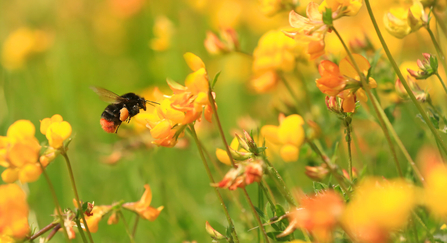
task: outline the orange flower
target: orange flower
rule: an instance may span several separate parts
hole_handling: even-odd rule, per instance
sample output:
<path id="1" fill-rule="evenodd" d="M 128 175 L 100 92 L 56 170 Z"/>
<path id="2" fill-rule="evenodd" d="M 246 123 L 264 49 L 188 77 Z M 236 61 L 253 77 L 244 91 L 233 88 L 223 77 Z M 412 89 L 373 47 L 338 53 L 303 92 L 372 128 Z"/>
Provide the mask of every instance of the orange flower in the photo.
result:
<path id="1" fill-rule="evenodd" d="M 316 80 L 317 87 L 324 93 L 330 96 L 336 96 L 336 95 L 342 99 L 343 112 L 355 112 L 355 104 L 358 99 L 366 103 L 367 97 L 364 91 L 361 87 L 360 77 L 357 73 L 352 62 L 350 61 L 349 57 L 346 57 L 341 60 L 339 66 L 332 62 L 327 60 L 322 61 L 319 66 L 319 71 L 322 78 Z M 363 75 L 367 75 L 370 65 L 367 59 L 358 54 L 353 54 L 353 57 Z M 376 81 L 370 77 L 368 85 L 371 89 L 377 87 Z M 349 89 L 345 88 L 349 85 Z"/>
<path id="2" fill-rule="evenodd" d="M 106 205 L 102 206 L 94 206 L 90 213 L 92 215 L 90 216 L 85 216 L 86 221 L 90 232 L 94 233 L 98 231 L 98 225 L 100 221 L 106 213 L 107 214 L 112 208 L 112 206 Z"/>
<path id="3" fill-rule="evenodd" d="M 24 238 L 28 234 L 30 230 L 28 224 L 28 205 L 26 201 L 26 196 L 22 189 L 18 185 L 14 184 L 10 184 L 6 185 L 0 185 L 0 195 L 2 195 L 0 198 L 0 235 L 10 236 L 16 238 Z"/>
<path id="4" fill-rule="evenodd" d="M 317 87 L 325 94 L 331 96 L 335 96 L 343 90 L 346 85 L 347 80 L 340 72 L 338 65 L 328 60 L 322 60 L 318 68 L 321 78 L 316 80 Z"/>
<path id="5" fill-rule="evenodd" d="M 144 185 L 145 189 L 145 191 L 143 195 L 140 200 L 141 201 L 128 203 L 123 204 L 123 208 L 136 212 L 142 218 L 147 220 L 154 221 L 158 216 L 163 209 L 165 207 L 161 206 L 157 208 L 155 208 L 151 207 L 150 204 L 152 199 L 152 195 L 150 187 L 148 184 Z"/>
<path id="6" fill-rule="evenodd" d="M 291 233 L 298 228 L 302 228 L 312 232 L 318 242 L 330 242 L 332 238 L 332 231 L 338 223 L 344 209 L 344 203 L 342 198 L 336 193 L 332 191 L 326 191 L 311 197 L 306 197 L 301 200 L 301 207 L 287 213 L 290 222 L 288 227 L 279 235 L 276 237 L 282 237 Z"/>
<path id="7" fill-rule="evenodd" d="M 9 127 L 7 132 L 7 136 L 0 136 L 0 165 L 7 168 L 1 175 L 3 180 L 8 183 L 12 183 L 18 179 L 22 182 L 32 182 L 37 180 L 41 173 L 41 169 L 38 163 L 38 157 L 41 146 L 39 144 L 38 140 L 34 137 L 35 131 L 34 125 L 29 120 L 18 120 Z"/>
<path id="8" fill-rule="evenodd" d="M 264 171 L 263 166 L 264 168 L 264 162 L 258 159 L 253 161 L 245 162 L 241 162 L 237 164 L 237 168 L 231 168 L 224 177 L 223 180 L 217 183 L 211 184 L 211 186 L 223 188 L 227 188 L 230 190 L 234 190 L 238 188 L 242 188 L 246 186 L 255 182 L 260 182 L 262 178 Z"/>

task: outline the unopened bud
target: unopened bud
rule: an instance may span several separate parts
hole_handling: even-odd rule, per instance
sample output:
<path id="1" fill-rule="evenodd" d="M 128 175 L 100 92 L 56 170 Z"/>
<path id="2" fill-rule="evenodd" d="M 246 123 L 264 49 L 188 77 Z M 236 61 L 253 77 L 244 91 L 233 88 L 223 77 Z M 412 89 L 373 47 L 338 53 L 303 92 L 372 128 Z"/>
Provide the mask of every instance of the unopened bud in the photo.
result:
<path id="1" fill-rule="evenodd" d="M 416 71 L 415 70 L 407 69 L 407 70 L 411 76 L 417 79 L 426 79 L 431 76 L 437 73 L 438 67 L 438 61 L 436 57 L 428 53 L 423 53 L 424 59 L 424 60 L 417 59 L 417 64 L 420 70 Z"/>
<path id="2" fill-rule="evenodd" d="M 305 169 L 305 174 L 310 178 L 314 180 L 319 181 L 323 180 L 328 175 L 329 171 L 326 165 L 327 164 L 323 164 L 319 166 L 306 166 Z"/>
<path id="3" fill-rule="evenodd" d="M 234 160 L 241 161 L 247 160 L 248 159 L 252 157 L 253 157 L 253 153 L 249 152 L 238 151 L 230 147 L 230 149 L 229 147 L 232 156 Z"/>
<path id="4" fill-rule="evenodd" d="M 215 240 L 219 240 L 226 239 L 226 237 L 219 232 L 214 229 L 209 223 L 207 220 L 206 223 L 205 227 L 207 232 L 211 237 L 211 238 Z"/>
<path id="5" fill-rule="evenodd" d="M 239 146 L 245 150 L 248 151 L 250 150 L 250 148 L 247 142 L 247 141 L 240 137 L 240 135 L 236 134 L 235 134 L 237 139 L 239 143 Z"/>
<path id="6" fill-rule="evenodd" d="M 119 216 L 116 211 L 114 211 L 109 218 L 107 222 L 109 226 L 110 225 L 113 224 L 117 224 L 119 221 Z"/>
<path id="7" fill-rule="evenodd" d="M 354 179 L 357 178 L 358 174 L 357 176 L 357 170 L 354 166 L 352 169 L 352 175 Z M 348 180 L 352 180 L 351 179 L 348 172 L 344 169 L 342 170 L 343 172 L 344 177 L 348 179 Z"/>

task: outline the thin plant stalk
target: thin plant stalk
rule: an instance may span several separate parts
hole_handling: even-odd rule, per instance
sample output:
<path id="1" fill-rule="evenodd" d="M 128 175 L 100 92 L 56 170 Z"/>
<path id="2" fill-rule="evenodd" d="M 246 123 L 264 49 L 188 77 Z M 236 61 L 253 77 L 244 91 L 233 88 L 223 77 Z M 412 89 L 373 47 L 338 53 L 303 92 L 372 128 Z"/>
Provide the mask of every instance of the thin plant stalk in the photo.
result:
<path id="1" fill-rule="evenodd" d="M 412 212 L 413 216 L 422 226 L 426 231 L 426 234 L 428 238 L 429 238 L 431 242 L 436 242 L 428 227 L 425 224 L 416 212 L 413 210 Z"/>
<path id="2" fill-rule="evenodd" d="M 60 205 L 58 201 L 57 196 L 55 192 L 54 187 L 52 184 L 50 179 L 45 169 L 41 163 L 42 162 L 38 161 L 39 164 L 49 187 L 53 198 L 54 204 L 55 202 L 56 211 L 58 215 L 60 222 L 58 222 L 62 225 L 64 224 L 64 220 L 62 214 Z M 66 239 L 70 242 L 72 241 L 69 238 L 67 231 L 65 227 L 62 227 Z"/>
<path id="3" fill-rule="evenodd" d="M 136 217 L 132 231 L 132 236 L 134 239 L 136 232 L 139 221 L 139 217 L 140 218 L 138 214 L 136 214 Z"/>
<path id="4" fill-rule="evenodd" d="M 56 222 L 52 222 L 54 223 L 51 223 L 40 230 L 30 237 L 29 238 L 28 240 L 31 241 L 42 235 L 48 231 L 52 229 L 58 225 L 60 225 L 60 223 Z"/>
<path id="5" fill-rule="evenodd" d="M 188 127 L 199 151 L 199 153 L 203 163 L 208 175 L 210 182 L 214 184 L 215 182 L 210 169 L 205 158 L 205 156 L 202 147 L 199 145 L 201 144 L 197 136 L 194 126 L 192 124 Z M 235 228 L 235 227 L 232 220 L 230 215 L 220 193 L 216 187 L 213 187 L 216 194 L 223 208 L 230 228 L 233 239 L 235 242 L 239 242 Z"/>
<path id="6" fill-rule="evenodd" d="M 265 156 L 262 156 L 264 161 L 266 162 L 269 167 L 267 169 L 267 174 L 274 180 L 277 185 L 278 189 L 285 198 L 288 203 L 293 207 L 297 207 L 297 203 L 293 197 L 292 194 L 286 185 L 284 181 L 279 173 Z"/>
<path id="7" fill-rule="evenodd" d="M 370 4 L 369 0 L 365 0 L 365 4 L 367 8 L 370 18 L 373 24 L 375 30 L 383 48 L 387 56 L 395 71 L 402 83 L 410 98 L 418 110 L 426 124 L 427 124 L 429 128 L 445 153 L 447 153 L 447 147 L 443 141 L 439 133 L 431 122 L 427 115 L 420 104 L 416 99 L 407 82 L 404 78 L 391 54 L 391 53 L 379 29 L 373 13 Z"/>
<path id="8" fill-rule="evenodd" d="M 269 192 L 265 186 L 265 182 L 263 181 L 262 181 L 258 183 L 259 185 L 259 186 L 263 192 L 266 197 L 268 202 L 270 203 L 270 207 L 272 207 L 273 211 L 274 211 L 276 203 L 274 202 L 273 201 L 272 196 Z"/>
<path id="9" fill-rule="evenodd" d="M 125 219 L 124 215 L 121 210 L 118 210 L 118 212 L 123 222 L 125 230 L 128 235 L 130 239 L 130 242 L 133 243 L 135 242 L 134 238 L 132 234 L 129 229 L 129 227 L 126 220 Z"/>
<path id="10" fill-rule="evenodd" d="M 439 14 L 435 11 L 437 10 L 433 10 L 432 12 L 435 17 L 437 23 L 440 28 L 445 36 L 446 38 L 447 36 L 447 27 L 444 22 L 444 21 L 440 15 L 439 17 Z"/>
<path id="11" fill-rule="evenodd" d="M 294 100 L 295 104 L 295 110 L 296 110 L 298 114 L 303 115 L 301 112 L 300 107 L 299 109 L 300 102 L 297 98 L 293 91 L 293 90 L 288 81 L 281 75 L 281 80 L 282 80 L 284 85 L 292 98 Z"/>
<path id="12" fill-rule="evenodd" d="M 346 134 L 346 139 L 347 143 L 349 160 L 348 167 L 349 172 L 349 177 L 352 182 L 353 179 L 353 172 L 352 159 L 351 144 L 352 138 L 351 134 L 352 128 L 352 120 L 350 117 L 346 117 L 344 121 L 345 122 Z"/>
<path id="13" fill-rule="evenodd" d="M 252 208 L 253 214 L 254 214 L 256 219 L 263 234 L 265 242 L 268 243 L 269 243 L 269 239 L 266 233 L 265 229 L 259 216 L 250 198 L 250 197 L 247 192 L 245 188 L 246 187 L 242 188 L 241 188 L 245 195 L 248 203 L 249 203 L 251 210 Z"/>
<path id="14" fill-rule="evenodd" d="M 310 146 L 313 151 L 317 153 L 317 154 L 322 160 L 325 165 L 326 163 L 327 168 L 328 168 L 332 175 L 337 181 L 344 192 L 349 193 L 349 192 L 344 182 L 342 177 L 339 175 L 334 167 L 334 166 L 330 161 L 329 157 L 328 157 L 322 153 L 318 147 L 317 147 L 313 141 L 307 140 L 307 142 Z"/>
<path id="15" fill-rule="evenodd" d="M 438 78 L 442 85 L 446 93 L 447 93 L 447 86 L 446 88 L 445 84 L 442 79 L 438 72 L 435 73 L 435 74 Z"/>
<path id="16" fill-rule="evenodd" d="M 387 117 L 383 117 L 381 116 L 379 110 L 382 108 L 379 108 L 375 102 L 372 102 L 375 111 L 379 120 L 380 125 L 384 133 L 392 154 L 398 173 L 400 177 L 404 177 L 403 176 L 402 170 L 398 161 L 395 149 L 390 137 L 389 132 L 386 126 L 384 120 L 388 118 Z M 361 80 L 363 89 L 366 93 L 369 99 L 371 100 L 373 96 L 368 85 L 366 80 L 364 76 L 360 70 L 352 55 L 352 54 L 339 33 L 335 28 L 332 28 L 334 32 L 335 33 L 342 44 L 349 57 Z"/>
<path id="17" fill-rule="evenodd" d="M 47 241 L 50 241 L 54 235 L 58 232 L 61 227 L 61 225 L 59 224 L 57 225 L 56 225 L 46 238 Z"/>
<path id="18" fill-rule="evenodd" d="M 88 241 L 83 231 L 83 229 L 80 223 L 80 220 L 78 219 L 76 219 L 74 220 L 78 228 L 79 234 L 80 232 L 81 238 L 82 238 L 84 243 L 88 243 Z"/>
<path id="19" fill-rule="evenodd" d="M 388 119 L 384 119 L 386 125 L 389 129 L 395 140 L 397 144 L 404 156 L 410 164 L 412 167 L 417 177 L 420 181 L 420 182 L 424 184 L 425 180 L 421 173 L 417 167 L 416 163 L 413 160 L 408 152 L 400 139 L 394 129 L 392 125 L 389 121 Z M 386 118 L 386 115 L 382 109 L 378 110 L 382 116 Z M 373 96 L 372 102 L 377 103 L 377 99 Z"/>
<path id="20" fill-rule="evenodd" d="M 433 33 L 429 27 L 430 26 L 426 26 L 426 29 L 428 32 L 437 52 L 439 59 L 441 59 L 441 62 L 445 71 L 447 71 L 447 66 L 445 57 L 440 45 L 438 43 Z M 441 79 L 441 84 L 442 82 L 443 86 L 447 94 L 447 91 L 445 85 Z"/>
<path id="21" fill-rule="evenodd" d="M 87 222 L 85 219 L 84 213 L 81 202 L 79 198 L 78 192 L 76 186 L 74 177 L 73 172 L 69 158 L 64 148 L 61 151 L 61 154 L 64 158 L 66 162 L 73 190 L 76 198 L 76 203 L 77 201 L 79 212 L 80 210 L 81 217 L 84 223 L 85 228 L 87 232 L 89 239 L 91 243 L 94 243 L 93 239 L 90 232 Z M 79 228 L 80 233 L 81 232 L 83 228 Z M 80 227 L 80 225 L 77 226 Z"/>
<path id="22" fill-rule="evenodd" d="M 216 119 L 215 119 L 218 126 L 221 137 L 226 149 L 227 154 L 233 167 L 236 168 L 236 166 L 231 153 L 229 149 L 229 146 L 225 137 L 221 123 L 217 112 L 216 103 L 213 96 L 211 87 L 209 87 L 208 95 L 212 108 L 214 115 Z M 245 189 L 246 188 L 242 188 L 242 189 L 246 198 L 250 205 L 254 215 L 258 222 L 261 229 L 266 242 L 268 243 L 269 242 L 269 238 L 268 237 L 261 221 L 258 214 L 255 209 L 248 194 Z"/>

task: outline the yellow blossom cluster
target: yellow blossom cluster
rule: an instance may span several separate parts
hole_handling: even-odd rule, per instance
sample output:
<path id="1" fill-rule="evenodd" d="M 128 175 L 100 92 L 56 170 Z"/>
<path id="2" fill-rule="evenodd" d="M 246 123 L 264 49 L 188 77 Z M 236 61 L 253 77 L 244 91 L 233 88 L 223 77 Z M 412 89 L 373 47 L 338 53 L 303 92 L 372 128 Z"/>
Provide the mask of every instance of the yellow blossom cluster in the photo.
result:
<path id="1" fill-rule="evenodd" d="M 29 120 L 19 120 L 15 122 L 8 128 L 6 136 L 0 136 L 0 165 L 7 168 L 1 175 L 4 182 L 11 183 L 19 179 L 22 182 L 32 182 L 38 179 L 41 173 L 41 169 L 38 160 L 41 147 L 38 141 L 35 137 L 35 127 Z"/>
<path id="2" fill-rule="evenodd" d="M 265 137 L 267 141 L 280 146 L 279 152 L 282 159 L 286 162 L 298 161 L 300 148 L 305 140 L 305 132 L 303 127 L 304 121 L 302 117 L 295 114 L 296 115 L 291 115 L 284 118 L 280 116 L 280 126 L 270 125 L 266 125 L 261 128 L 261 135 Z"/>
<path id="3" fill-rule="evenodd" d="M 161 101 L 159 106 L 156 106 L 152 113 L 143 113 L 136 117 L 137 121 L 147 126 L 150 130 L 152 136 L 155 140 L 154 143 L 160 146 L 169 147 L 175 146 L 179 137 L 183 135 L 185 126 L 196 121 L 201 121 L 202 112 L 207 121 L 211 122 L 212 115 L 213 111 L 208 94 L 209 90 L 209 84 L 208 75 L 203 61 L 197 56 L 191 53 L 186 53 L 184 56 L 188 66 L 194 71 L 186 77 L 185 86 L 168 79 L 168 84 L 174 94 L 167 96 Z"/>
<path id="4" fill-rule="evenodd" d="M 253 77 L 250 82 L 251 85 L 255 91 L 260 93 L 269 91 L 275 87 L 280 77 L 280 72 L 289 72 L 294 70 L 296 66 L 296 58 L 301 51 L 300 45 L 296 42 L 286 37 L 280 30 L 273 30 L 264 34 L 260 39 L 257 46 L 254 51 L 253 55 L 254 59 L 252 69 L 253 73 Z"/>

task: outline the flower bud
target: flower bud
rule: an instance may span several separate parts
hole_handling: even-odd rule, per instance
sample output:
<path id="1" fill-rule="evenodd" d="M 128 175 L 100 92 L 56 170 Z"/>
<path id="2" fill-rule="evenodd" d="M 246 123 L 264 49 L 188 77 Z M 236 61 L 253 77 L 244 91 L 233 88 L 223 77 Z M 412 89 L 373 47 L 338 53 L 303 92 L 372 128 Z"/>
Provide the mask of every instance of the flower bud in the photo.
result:
<path id="1" fill-rule="evenodd" d="M 226 237 L 219 232 L 217 231 L 213 228 L 212 227 L 209 223 L 210 222 L 206 221 L 206 225 L 205 227 L 207 232 L 211 237 L 211 238 L 215 240 L 219 240 L 226 239 Z"/>
<path id="2" fill-rule="evenodd" d="M 253 157 L 253 153 L 249 152 L 238 151 L 230 147 L 229 149 L 232 156 L 234 160 L 241 161 L 247 160 L 248 159 L 252 157 Z"/>
<path id="3" fill-rule="evenodd" d="M 407 69 L 407 70 L 411 76 L 417 79 L 426 79 L 431 76 L 437 73 L 438 67 L 438 61 L 436 57 L 432 55 L 427 53 L 423 53 L 425 60 L 421 60 L 419 59 L 417 60 L 417 64 L 420 69 L 421 70 L 415 71 L 416 70 Z"/>
<path id="4" fill-rule="evenodd" d="M 316 181 L 320 181 L 324 179 L 328 175 L 329 171 L 326 165 L 327 164 L 323 164 L 319 166 L 306 166 L 305 169 L 305 174 L 311 179 Z"/>

